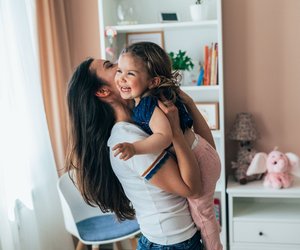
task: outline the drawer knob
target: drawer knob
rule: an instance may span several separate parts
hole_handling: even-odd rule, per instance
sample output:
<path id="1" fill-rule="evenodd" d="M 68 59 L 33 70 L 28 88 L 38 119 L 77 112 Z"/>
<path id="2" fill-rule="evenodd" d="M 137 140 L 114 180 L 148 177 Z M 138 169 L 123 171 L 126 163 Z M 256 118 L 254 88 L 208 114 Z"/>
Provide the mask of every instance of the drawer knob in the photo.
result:
<path id="1" fill-rule="evenodd" d="M 263 234 L 263 232 L 259 232 L 259 236 L 262 236 Z"/>

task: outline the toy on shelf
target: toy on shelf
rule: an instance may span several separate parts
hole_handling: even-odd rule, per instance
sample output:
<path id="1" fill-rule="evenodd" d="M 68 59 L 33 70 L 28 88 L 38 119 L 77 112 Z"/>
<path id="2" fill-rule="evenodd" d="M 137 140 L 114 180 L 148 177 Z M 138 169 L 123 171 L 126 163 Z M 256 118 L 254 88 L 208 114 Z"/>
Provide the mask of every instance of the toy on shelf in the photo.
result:
<path id="1" fill-rule="evenodd" d="M 238 114 L 237 115 L 234 123 L 230 131 L 229 139 L 234 140 L 239 142 L 239 147 L 237 155 L 237 160 L 231 162 L 232 167 L 234 172 L 234 176 L 235 180 L 241 184 L 246 184 L 247 182 L 260 179 L 263 176 L 260 174 L 254 174 L 250 176 L 246 174 L 248 168 L 254 156 L 257 152 L 253 147 L 253 142 L 259 138 L 259 134 L 257 130 L 255 125 L 254 120 L 251 114 L 243 112 Z"/>
<path id="2" fill-rule="evenodd" d="M 253 159 L 246 173 L 250 175 L 261 173 L 265 173 L 263 184 L 264 186 L 278 189 L 283 188 L 287 188 L 291 186 L 293 182 L 293 175 L 300 177 L 300 159 L 296 154 L 292 153 L 283 153 L 275 149 L 268 154 L 261 152 L 256 154 Z"/>
<path id="3" fill-rule="evenodd" d="M 117 31 L 112 27 L 108 26 L 105 30 L 105 35 L 108 39 L 109 46 L 105 49 L 106 52 L 112 61 L 114 61 L 116 58 L 114 46 L 114 40 L 117 35 Z"/>

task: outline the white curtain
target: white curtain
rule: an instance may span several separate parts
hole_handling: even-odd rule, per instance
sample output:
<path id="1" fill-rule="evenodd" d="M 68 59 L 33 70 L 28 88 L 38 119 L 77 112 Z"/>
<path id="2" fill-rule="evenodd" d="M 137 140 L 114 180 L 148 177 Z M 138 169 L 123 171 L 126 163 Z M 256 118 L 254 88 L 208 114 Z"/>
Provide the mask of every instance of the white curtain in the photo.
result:
<path id="1" fill-rule="evenodd" d="M 56 187 L 57 175 L 47 127 L 41 91 L 37 44 L 35 1 L 31 0 L 0 0 L 0 127 L 0 250 L 7 250 L 45 250 L 74 249 L 71 236 L 65 231 L 62 214 Z"/>

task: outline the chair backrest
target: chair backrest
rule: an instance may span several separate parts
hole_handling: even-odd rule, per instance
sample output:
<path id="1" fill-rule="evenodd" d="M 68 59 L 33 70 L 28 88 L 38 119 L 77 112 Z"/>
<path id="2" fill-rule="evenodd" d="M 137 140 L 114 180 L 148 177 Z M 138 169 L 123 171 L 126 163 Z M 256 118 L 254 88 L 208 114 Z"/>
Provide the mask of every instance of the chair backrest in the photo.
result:
<path id="1" fill-rule="evenodd" d="M 86 204 L 82 196 L 70 178 L 69 174 L 65 172 L 59 179 L 57 185 L 58 190 L 62 206 L 65 224 L 67 230 L 72 234 L 78 237 L 78 231 L 76 226 L 76 222 L 95 216 L 104 215 L 98 207 L 92 207 Z"/>

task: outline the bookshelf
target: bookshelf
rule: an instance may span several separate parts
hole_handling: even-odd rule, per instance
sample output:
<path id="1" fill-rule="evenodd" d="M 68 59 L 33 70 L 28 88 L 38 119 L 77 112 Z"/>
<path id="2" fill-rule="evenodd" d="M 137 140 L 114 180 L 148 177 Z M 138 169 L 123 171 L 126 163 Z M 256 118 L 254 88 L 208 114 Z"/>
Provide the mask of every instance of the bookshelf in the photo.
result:
<path id="1" fill-rule="evenodd" d="M 196 65 L 204 62 L 204 45 L 210 46 L 213 43 L 218 43 L 218 70 L 217 68 L 218 80 L 217 85 L 201 86 L 196 86 L 190 82 L 186 82 L 182 88 L 185 91 L 193 98 L 195 102 L 218 102 L 218 111 L 219 129 L 212 132 L 221 161 L 222 165 L 222 172 L 215 191 L 215 197 L 220 200 L 221 208 L 221 213 L 220 213 L 222 230 L 221 235 L 221 239 L 225 250 L 227 249 L 227 234 L 226 230 L 227 226 L 226 215 L 226 192 L 225 187 L 226 183 L 225 162 L 225 143 L 224 114 L 223 61 L 222 22 L 222 0 L 206 0 L 207 7 L 210 15 L 206 20 L 196 22 L 191 20 L 189 6 L 194 4 L 195 0 L 150 0 L 98 0 L 100 32 L 100 47 L 102 56 L 114 60 L 126 43 L 126 34 L 131 33 L 162 32 L 164 48 L 167 52 L 173 52 L 177 53 L 179 49 L 186 52 Z M 119 22 L 117 12 L 118 6 L 125 3 L 133 8 L 134 12 L 133 16 L 134 20 L 133 24 L 118 25 Z M 159 17 L 161 12 L 172 12 L 178 15 L 180 21 L 172 22 L 161 22 Z M 117 32 L 112 44 L 108 37 L 105 37 L 105 31 L 108 26 Z M 115 56 L 112 56 L 106 53 L 106 47 L 113 46 Z"/>

